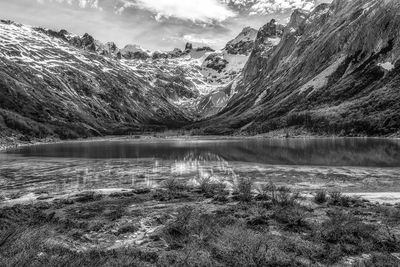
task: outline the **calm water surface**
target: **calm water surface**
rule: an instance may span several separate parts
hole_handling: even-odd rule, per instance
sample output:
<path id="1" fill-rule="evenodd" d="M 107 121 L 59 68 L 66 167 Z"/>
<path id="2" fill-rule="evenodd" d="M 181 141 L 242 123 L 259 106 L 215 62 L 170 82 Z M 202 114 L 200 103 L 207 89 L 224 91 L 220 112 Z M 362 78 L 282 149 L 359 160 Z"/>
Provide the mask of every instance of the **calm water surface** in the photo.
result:
<path id="1" fill-rule="evenodd" d="M 205 177 L 221 180 L 233 186 L 239 177 L 249 177 L 260 183 L 272 181 L 303 189 L 332 188 L 348 191 L 400 191 L 400 141 L 392 139 L 366 139 L 326 138 L 328 139 L 269 139 L 211 140 L 204 139 L 188 140 L 183 139 L 165 140 L 122 140 L 75 142 L 24 147 L 0 154 L 0 190 L 6 193 L 25 192 L 29 193 L 46 191 L 55 192 L 65 192 L 101 188 L 132 188 L 144 186 L 157 187 L 163 180 L 173 177 L 194 183 Z"/>

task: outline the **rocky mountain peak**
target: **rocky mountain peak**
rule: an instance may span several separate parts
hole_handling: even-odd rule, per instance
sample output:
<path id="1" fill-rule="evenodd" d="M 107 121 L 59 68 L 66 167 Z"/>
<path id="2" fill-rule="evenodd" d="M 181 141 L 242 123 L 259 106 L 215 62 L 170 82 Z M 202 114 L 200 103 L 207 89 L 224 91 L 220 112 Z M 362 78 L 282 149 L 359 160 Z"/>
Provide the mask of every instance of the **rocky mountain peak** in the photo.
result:
<path id="1" fill-rule="evenodd" d="M 306 21 L 309 16 L 310 12 L 304 10 L 298 9 L 296 9 L 292 14 L 289 22 L 287 25 L 287 30 L 291 32 L 296 31 L 300 34 L 304 27 L 304 25 Z"/>
<path id="2" fill-rule="evenodd" d="M 108 48 L 108 50 L 111 52 L 109 53 L 113 53 L 117 52 L 118 48 L 114 42 L 109 42 L 104 45 Z"/>
<path id="3" fill-rule="evenodd" d="M 33 29 L 39 32 L 43 33 L 49 36 L 54 38 L 58 38 L 68 42 L 68 38 L 66 37 L 70 34 L 65 30 L 61 30 L 58 32 L 50 29 L 46 29 L 39 27 L 37 27 Z"/>
<path id="4" fill-rule="evenodd" d="M 255 41 L 257 45 L 263 44 L 267 38 L 272 37 L 278 36 L 278 25 L 275 19 L 273 19 L 262 27 L 261 27 L 257 34 L 257 37 Z M 281 34 L 279 31 L 279 35 Z"/>
<path id="5" fill-rule="evenodd" d="M 224 49 L 225 50 L 230 54 L 237 55 L 237 54 L 244 55 L 249 55 L 251 52 L 254 46 L 254 42 L 256 38 L 257 32 L 258 31 L 253 28 L 249 27 L 245 27 L 242 31 L 236 38 L 227 43 L 227 44 Z"/>
<path id="6" fill-rule="evenodd" d="M 125 59 L 139 59 L 144 60 L 150 58 L 150 53 L 151 52 L 147 51 L 138 45 L 136 45 L 128 44 L 130 45 L 126 45 L 120 52 L 121 52 L 121 56 Z"/>
<path id="7" fill-rule="evenodd" d="M 268 58 L 273 50 L 274 47 L 278 45 L 281 40 L 283 33 L 284 26 L 277 23 L 276 19 L 272 19 L 272 20 L 259 29 L 257 34 L 251 54 L 249 60 L 246 65 L 244 75 L 246 81 L 254 80 L 254 77 L 258 76 L 260 71 L 264 68 L 264 60 Z"/>
<path id="8" fill-rule="evenodd" d="M 69 41 L 69 43 L 75 46 L 75 47 L 84 49 L 90 51 L 95 52 L 97 48 L 96 45 L 95 39 L 90 35 L 87 33 L 85 33 L 82 37 L 76 36 L 72 37 Z"/>
<path id="9" fill-rule="evenodd" d="M 185 47 L 185 51 L 190 50 L 194 49 L 193 48 L 193 44 L 188 42 L 189 43 L 186 43 Z"/>

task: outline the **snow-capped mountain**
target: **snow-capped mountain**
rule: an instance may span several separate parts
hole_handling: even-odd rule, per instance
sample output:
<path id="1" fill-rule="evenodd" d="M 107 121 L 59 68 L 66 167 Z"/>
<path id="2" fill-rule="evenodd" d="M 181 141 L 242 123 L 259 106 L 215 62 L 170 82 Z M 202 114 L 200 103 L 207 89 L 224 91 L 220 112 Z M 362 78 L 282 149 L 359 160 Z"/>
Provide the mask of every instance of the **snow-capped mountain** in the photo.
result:
<path id="1" fill-rule="evenodd" d="M 211 54 L 206 58 L 202 65 L 202 73 L 207 78 L 207 82 L 218 86 L 218 90 L 213 90 L 199 102 L 198 109 L 201 113 L 203 117 L 208 117 L 214 115 L 225 107 L 232 96 L 236 94 L 237 83 L 241 81 L 246 64 L 250 65 L 253 63 L 248 63 L 253 50 L 259 51 L 257 49 L 265 51 L 269 50 L 278 45 L 282 36 L 284 26 L 276 23 L 274 19 L 272 22 L 276 31 L 264 37 L 265 26 L 258 31 L 250 27 L 246 27 L 236 38 L 227 43 L 224 49 Z"/>
<path id="2" fill-rule="evenodd" d="M 30 136 L 41 136 L 56 135 L 67 138 L 72 137 L 126 132 L 155 127 L 174 127 L 185 124 L 197 119 L 204 114 L 213 114 L 223 107 L 221 99 L 227 99 L 226 95 L 214 102 L 204 104 L 215 91 L 226 85 L 227 81 L 219 83 L 209 81 L 203 71 L 209 67 L 204 66 L 205 59 L 215 51 L 208 47 L 193 48 L 192 44 L 187 44 L 184 50 L 176 49 L 169 52 L 151 52 L 135 45 L 128 45 L 121 49 L 112 42 L 103 44 L 88 34 L 79 37 L 64 30 L 57 31 L 18 24 L 10 21 L 0 21 L 0 126 L 2 133 L 15 131 Z"/>
<path id="3" fill-rule="evenodd" d="M 8 21 L 0 21 L 0 123 L 1 133 L 17 132 L 30 136 L 40 137 L 54 135 L 66 138 L 104 134 L 123 133 L 145 129 L 153 129 L 167 127 L 176 127 L 187 123 L 192 120 L 192 115 L 187 113 L 170 99 L 167 89 L 161 90 L 158 84 L 151 81 L 134 67 L 103 53 L 116 51 L 112 44 L 107 51 L 102 51 L 102 47 L 88 33 L 81 37 L 70 34 L 65 31 L 57 32 L 18 24 Z M 180 91 L 180 76 L 176 77 L 172 70 L 167 77 L 161 77 L 165 81 L 169 81 L 170 89 Z"/>
<path id="4" fill-rule="evenodd" d="M 289 127 L 301 127 L 320 133 L 351 135 L 388 135 L 398 133 L 400 128 L 400 16 L 400 2 L 396 0 L 335 0 L 330 4 L 321 4 L 311 11 L 301 10 L 294 11 L 288 24 L 284 29 L 281 38 L 276 23 L 272 21 L 263 27 L 258 33 L 254 48 L 242 76 L 237 82 L 236 91 L 227 104 L 217 115 L 193 127 L 204 128 L 207 133 L 229 133 L 236 132 L 261 133 Z M 267 44 L 278 44 L 273 47 Z"/>
<path id="5" fill-rule="evenodd" d="M 217 51 L 208 55 L 205 59 L 202 65 L 203 69 L 203 73 L 207 78 L 208 82 L 215 84 L 227 84 L 233 81 L 241 72 L 246 63 L 253 48 L 257 33 L 257 30 L 247 27 L 234 39 L 229 42 L 222 51 Z"/>
<path id="6" fill-rule="evenodd" d="M 301 127 L 318 132 L 348 135 L 387 135 L 400 131 L 399 63 L 400 59 L 400 18 L 400 2 L 393 0 L 336 0 L 331 4 L 321 4 L 311 11 L 295 9 L 288 24 L 283 26 L 272 20 L 257 31 L 247 27 L 221 50 L 215 51 L 208 47 L 194 47 L 189 43 L 182 49 L 151 52 L 132 44 L 120 49 L 112 42 L 103 44 L 88 34 L 77 36 L 64 30 L 58 32 L 4 21 L 0 22 L 0 134 L 18 133 L 39 137 L 55 135 L 65 138 L 129 132 L 177 127 L 201 128 L 207 133 L 221 134 L 238 132 L 259 133 L 290 127 Z"/>

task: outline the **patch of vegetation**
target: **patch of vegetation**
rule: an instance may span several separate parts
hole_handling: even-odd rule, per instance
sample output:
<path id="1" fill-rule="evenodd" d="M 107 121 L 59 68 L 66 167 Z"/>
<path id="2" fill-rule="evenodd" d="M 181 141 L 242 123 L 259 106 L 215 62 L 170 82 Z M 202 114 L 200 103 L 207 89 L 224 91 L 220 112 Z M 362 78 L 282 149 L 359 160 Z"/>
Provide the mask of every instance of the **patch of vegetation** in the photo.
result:
<path id="1" fill-rule="evenodd" d="M 229 191 L 226 188 L 226 184 L 222 182 L 218 181 L 214 181 L 209 178 L 203 178 L 198 182 L 200 182 L 199 187 L 200 192 L 207 198 L 212 198 L 216 201 L 221 202 L 227 202 L 228 200 Z"/>
<path id="2" fill-rule="evenodd" d="M 318 204 L 322 204 L 327 202 L 328 199 L 327 194 L 325 190 L 320 190 L 315 194 L 314 198 L 314 202 Z"/>
<path id="3" fill-rule="evenodd" d="M 272 217 L 281 225 L 282 225 L 285 230 L 296 232 L 300 232 L 304 230 L 308 230 L 310 228 L 308 224 L 306 223 L 305 218 L 306 212 L 304 208 L 300 207 L 287 207 L 287 206 L 281 209 L 277 209 L 273 214 Z"/>
<path id="4" fill-rule="evenodd" d="M 293 192 L 290 188 L 283 186 L 279 187 L 274 184 L 270 182 L 269 184 L 266 184 L 258 187 L 258 193 L 256 197 L 257 200 L 267 200 L 271 201 L 273 205 L 286 206 L 292 206 L 296 205 L 298 200 L 301 198 L 299 193 L 297 192 Z"/>
<path id="5" fill-rule="evenodd" d="M 170 192 L 172 193 L 184 191 L 187 187 L 184 183 L 176 178 L 169 178 L 162 183 L 162 187 L 166 189 Z"/>
<path id="6" fill-rule="evenodd" d="M 76 202 L 81 202 L 81 203 L 97 201 L 101 199 L 102 197 L 102 195 L 100 194 L 98 194 L 92 191 L 88 192 L 84 192 L 77 195 L 75 199 Z"/>
<path id="7" fill-rule="evenodd" d="M 396 257 L 387 253 L 374 253 L 367 259 L 365 259 L 358 262 L 354 264 L 354 267 L 374 267 L 379 266 L 392 267 L 396 267 L 400 266 L 400 260 Z"/>
<path id="8" fill-rule="evenodd" d="M 328 204 L 336 206 L 347 207 L 358 204 L 360 201 L 360 199 L 349 197 L 351 196 L 346 196 L 339 192 L 335 191 L 330 193 L 330 198 L 328 202 Z"/>
<path id="9" fill-rule="evenodd" d="M 301 199 L 300 195 L 289 188 L 276 186 L 272 183 L 259 187 L 255 195 L 251 181 L 246 181 L 237 188 L 236 196 L 226 198 L 227 203 L 212 201 L 205 195 L 226 194 L 225 187 L 210 180 L 202 181 L 197 190 L 180 185 L 179 180 L 167 181 L 164 188 L 136 194 L 135 190 L 97 197 L 89 192 L 78 195 L 82 200 L 73 202 L 57 201 L 0 208 L 0 266 L 22 266 L 28 264 L 34 266 L 70 266 L 74 264 L 85 266 L 331 266 L 341 266 L 348 257 L 359 258 L 363 255 L 372 255 L 359 261 L 357 266 L 396 266 L 397 262 L 391 254 L 400 252 L 397 218 L 396 207 L 358 206 L 356 200 L 350 200 L 349 208 L 343 208 L 342 194 L 332 192 L 327 199 L 328 205 L 310 205 L 315 199 Z M 151 229 L 142 244 L 114 249 L 89 249 L 97 245 L 106 248 L 123 243 L 128 239 L 141 234 L 144 226 Z M 381 224 L 389 220 L 393 220 L 392 224 Z M 161 197 L 165 197 L 162 202 L 156 201 Z"/>
<path id="10" fill-rule="evenodd" d="M 249 178 L 245 178 L 241 177 L 240 179 L 239 177 L 237 184 L 236 183 L 235 193 L 240 201 L 246 202 L 250 202 L 253 198 L 252 187 L 253 189 L 253 181 Z"/>
<path id="11" fill-rule="evenodd" d="M 320 228 L 317 232 L 317 240 L 321 241 L 325 244 L 326 248 L 321 257 L 332 263 L 347 255 L 358 255 L 363 253 L 378 252 L 392 252 L 400 249 L 400 244 L 395 236 L 380 232 L 380 227 L 377 225 L 369 224 L 364 222 L 359 218 L 347 213 L 337 210 L 328 215 L 331 217 L 328 220 L 321 224 Z"/>
<path id="12" fill-rule="evenodd" d="M 48 243 L 48 237 L 52 228 L 43 227 L 36 230 L 26 230 L 18 233 L 7 245 L 2 247 L 0 257 L 0 266 L 80 266 L 153 266 L 152 264 L 156 263 L 158 259 L 157 253 L 144 252 L 134 248 L 113 250 L 108 251 L 102 250 L 90 250 L 79 252 L 68 249 L 61 244 Z"/>

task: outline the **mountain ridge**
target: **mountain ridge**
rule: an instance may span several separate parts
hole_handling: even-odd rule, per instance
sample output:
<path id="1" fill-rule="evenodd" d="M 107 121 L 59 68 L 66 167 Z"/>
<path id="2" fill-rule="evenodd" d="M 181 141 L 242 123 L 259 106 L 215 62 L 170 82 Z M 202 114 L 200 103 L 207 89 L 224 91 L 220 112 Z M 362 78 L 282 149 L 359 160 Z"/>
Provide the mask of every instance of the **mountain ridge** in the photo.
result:
<path id="1" fill-rule="evenodd" d="M 399 32 L 400 20 L 397 15 L 400 10 L 400 2 L 391 0 L 387 1 L 381 0 L 336 0 L 329 4 L 322 4 L 310 12 L 298 10 L 293 13 L 290 21 L 284 30 L 282 40 L 263 57 L 257 53 L 257 47 L 253 51 L 248 63 L 243 71 L 243 78 L 238 81 L 237 92 L 230 100 L 225 108 L 215 116 L 193 126 L 204 129 L 204 133 L 221 134 L 240 133 L 255 134 L 293 127 L 302 127 L 316 133 L 350 136 L 364 135 L 379 136 L 398 134 L 400 127 L 400 95 L 398 91 L 400 84 L 399 78 L 400 36 Z M 259 32 L 258 40 L 264 38 L 263 33 Z"/>
<path id="2" fill-rule="evenodd" d="M 314 134 L 353 136 L 386 136 L 399 134 L 400 124 L 400 68 L 400 18 L 396 15 L 400 10 L 400 3 L 393 0 L 335 0 L 330 4 L 321 4 L 311 11 L 295 9 L 286 27 L 271 20 L 257 31 L 248 27 L 219 51 L 206 47 L 194 48 L 189 42 L 184 48 L 166 52 L 151 52 L 134 45 L 119 49 L 113 42 L 102 44 L 88 34 L 76 36 L 64 30 L 58 32 L 47 29 L 31 27 L 8 21 L 1 21 L 2 43 L 0 51 L 0 123 L 1 135 L 19 133 L 28 136 L 44 137 L 55 135 L 64 138 L 86 137 L 95 135 L 124 134 L 147 130 L 178 129 L 182 128 L 205 134 L 257 134 L 291 128 L 304 129 Z"/>
<path id="3" fill-rule="evenodd" d="M 63 138 L 71 138 L 101 135 L 134 133 L 146 130 L 154 131 L 171 128 L 179 128 L 192 122 L 203 112 L 213 113 L 219 110 L 213 103 L 206 105 L 201 104 L 208 94 L 222 84 L 210 84 L 201 72 L 208 67 L 202 65 L 204 58 L 215 51 L 208 47 L 193 48 L 192 44 L 187 44 L 185 50 L 176 49 L 170 52 L 161 52 L 157 55 L 134 45 L 120 49 L 112 42 L 102 44 L 87 33 L 82 36 L 73 35 L 65 30 L 55 31 L 38 27 L 33 27 L 3 20 L 0 24 L 0 137 L 12 134 L 22 134 L 22 138 L 56 136 Z M 198 105 L 202 105 L 201 111 L 196 110 Z"/>

